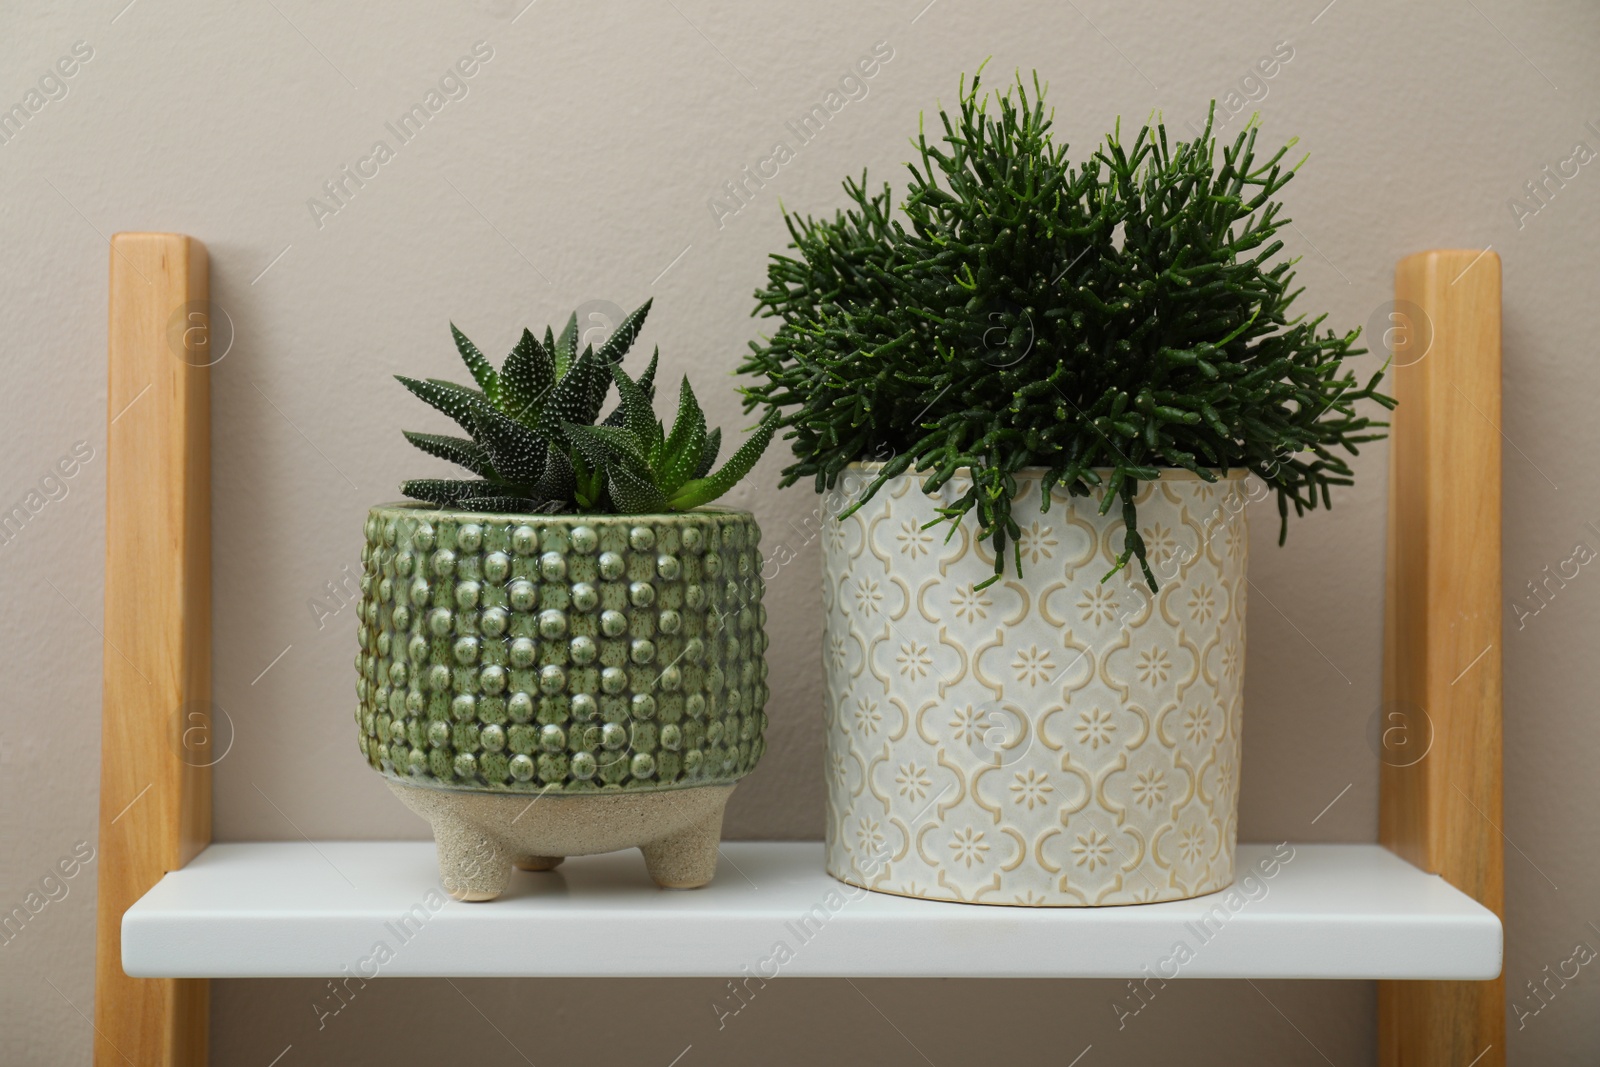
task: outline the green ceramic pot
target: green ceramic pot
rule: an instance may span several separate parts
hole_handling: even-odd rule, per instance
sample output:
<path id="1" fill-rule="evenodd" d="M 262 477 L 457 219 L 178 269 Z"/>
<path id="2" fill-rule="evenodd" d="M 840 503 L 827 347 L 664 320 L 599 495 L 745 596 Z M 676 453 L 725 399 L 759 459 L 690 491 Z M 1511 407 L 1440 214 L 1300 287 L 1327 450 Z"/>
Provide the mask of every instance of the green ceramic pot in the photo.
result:
<path id="1" fill-rule="evenodd" d="M 464 795 L 615 798 L 715 786 L 720 794 L 754 767 L 762 754 L 767 692 L 759 528 L 749 512 L 713 508 L 659 515 L 513 515 L 441 510 L 430 505 L 401 503 L 373 507 L 366 522 L 357 666 L 361 752 L 411 806 L 433 822 L 447 868 L 438 800 L 407 799 L 415 789 Z M 495 829 L 498 808 L 468 801 L 453 806 L 507 860 L 535 866 L 584 850 L 565 827 L 557 855 Z M 592 852 L 624 847 L 602 832 Z M 481 899 L 488 889 L 467 887 L 459 895 Z M 588 808 L 563 806 L 582 823 Z"/>

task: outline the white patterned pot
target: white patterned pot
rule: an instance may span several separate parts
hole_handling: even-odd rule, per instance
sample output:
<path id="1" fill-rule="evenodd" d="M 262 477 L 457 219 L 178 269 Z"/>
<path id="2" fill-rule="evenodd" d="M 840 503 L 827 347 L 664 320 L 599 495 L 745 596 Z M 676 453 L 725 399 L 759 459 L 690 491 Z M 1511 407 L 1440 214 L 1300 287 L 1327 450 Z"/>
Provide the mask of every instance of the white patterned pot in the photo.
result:
<path id="1" fill-rule="evenodd" d="M 1124 543 L 1120 505 L 1101 517 L 1098 496 L 1073 498 L 1057 489 L 1048 512 L 1040 513 L 1040 468 L 1021 471 L 1013 513 L 1021 527 L 1022 578 L 1013 569 L 986 590 L 974 588 L 994 573 L 991 545 L 974 542 L 970 517 L 947 542 L 948 524 L 923 528 L 967 488 L 960 475 L 931 497 L 920 491 L 921 475 L 900 475 L 843 521 L 830 520 L 824 536 L 825 671 L 827 684 L 828 872 L 844 882 L 883 892 L 972 903 L 1047 906 L 1093 906 L 1182 899 L 1220 890 L 1233 881 L 1240 740 L 1247 552 L 1244 471 L 1213 483 L 1177 469 L 1141 487 L 1137 500 L 1139 527 L 1161 590 L 1151 594 L 1135 562 L 1103 583 Z M 874 463 L 847 469 L 841 490 L 852 501 L 876 474 Z"/>

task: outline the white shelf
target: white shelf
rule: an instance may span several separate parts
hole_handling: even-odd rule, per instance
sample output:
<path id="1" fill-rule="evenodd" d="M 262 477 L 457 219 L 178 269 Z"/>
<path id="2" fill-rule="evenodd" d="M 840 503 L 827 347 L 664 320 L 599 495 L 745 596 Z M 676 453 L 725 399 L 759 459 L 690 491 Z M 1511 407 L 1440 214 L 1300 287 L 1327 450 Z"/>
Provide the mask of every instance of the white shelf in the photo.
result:
<path id="1" fill-rule="evenodd" d="M 1301 845 L 1256 897 L 1229 913 L 1222 893 L 1189 901 L 1091 909 L 1040 909 L 933 902 L 851 890 L 824 874 L 821 843 L 725 843 L 716 882 L 701 891 L 659 891 L 649 882 L 638 851 L 570 860 L 555 873 L 515 873 L 509 893 L 491 904 L 442 903 L 431 841 L 214 844 L 182 871 L 170 873 L 123 916 L 123 966 L 133 977 L 211 977 L 374 976 L 737 976 L 742 970 L 787 976 L 1142 977 L 1148 972 L 1199 978 L 1489 979 L 1500 973 L 1502 925 L 1492 913 L 1438 877 L 1423 873 L 1376 845 Z M 1271 852 L 1271 846 L 1240 845 L 1240 871 Z M 408 934 L 398 923 L 410 912 L 424 916 Z M 1181 941 L 1192 955 L 1179 966 L 1173 950 Z M 809 913 L 820 916 L 809 935 L 799 925 Z M 793 957 L 776 964 L 777 943 L 785 943 Z M 844 906 L 829 914 L 829 893 Z"/>

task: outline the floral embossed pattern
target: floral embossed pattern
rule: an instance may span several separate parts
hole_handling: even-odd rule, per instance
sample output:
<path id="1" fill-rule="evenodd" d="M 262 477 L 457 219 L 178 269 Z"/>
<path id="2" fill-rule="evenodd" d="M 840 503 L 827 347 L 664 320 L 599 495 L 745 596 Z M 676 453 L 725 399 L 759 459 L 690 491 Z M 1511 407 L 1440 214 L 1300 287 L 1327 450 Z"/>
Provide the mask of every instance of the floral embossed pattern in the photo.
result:
<path id="1" fill-rule="evenodd" d="M 895 479 L 825 539 L 825 649 L 849 648 L 850 655 L 827 654 L 828 869 L 835 877 L 880 891 L 945 900 L 1029 906 L 1091 906 L 1179 899 L 1215 891 L 1232 883 L 1243 681 L 1245 566 L 1243 473 L 1212 486 L 1183 471 L 1142 486 L 1137 515 L 1161 589 L 1153 596 L 1133 567 L 1102 582 L 1123 542 L 1120 511 L 1097 515 L 1098 500 L 1061 495 L 1040 515 L 1038 470 L 1018 474 L 1017 514 L 1035 516 L 1021 527 L 1022 574 L 975 590 L 993 571 L 992 547 L 965 536 L 912 538 L 966 487 L 959 476 L 930 498 L 913 475 Z M 909 607 L 886 612 L 874 589 Z"/>

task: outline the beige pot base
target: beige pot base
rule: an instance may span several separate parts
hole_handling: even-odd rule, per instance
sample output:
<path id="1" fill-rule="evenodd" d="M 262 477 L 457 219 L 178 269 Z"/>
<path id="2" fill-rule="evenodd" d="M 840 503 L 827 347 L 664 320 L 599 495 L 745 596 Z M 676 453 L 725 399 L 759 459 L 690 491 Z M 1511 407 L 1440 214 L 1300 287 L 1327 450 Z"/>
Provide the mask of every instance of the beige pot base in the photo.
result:
<path id="1" fill-rule="evenodd" d="M 505 892 L 513 868 L 529 871 L 552 871 L 568 856 L 598 854 L 636 847 L 642 851 L 650 878 L 663 888 L 688 889 L 704 886 L 715 876 L 723 815 L 734 785 L 706 786 L 638 793 L 579 796 L 524 796 L 448 791 L 413 786 L 390 779 L 386 784 L 405 805 L 431 824 L 438 853 L 441 884 L 455 899 L 472 902 L 490 901 Z"/>
<path id="2" fill-rule="evenodd" d="M 1152 892 L 1146 900 L 1099 903 L 1073 898 L 1065 894 L 1055 898 L 1031 901 L 1016 899 L 984 899 L 982 893 L 970 899 L 938 888 L 933 891 L 922 889 L 915 891 L 879 883 L 871 884 L 860 877 L 840 872 L 830 864 L 824 866 L 829 876 L 843 883 L 872 892 L 913 899 L 981 905 L 1039 909 L 1107 907 L 1136 907 L 1141 904 L 1193 899 L 1221 892 L 1234 884 L 1232 852 L 1224 873 L 1208 882 L 1191 888 L 1179 889 L 1162 894 Z"/>

